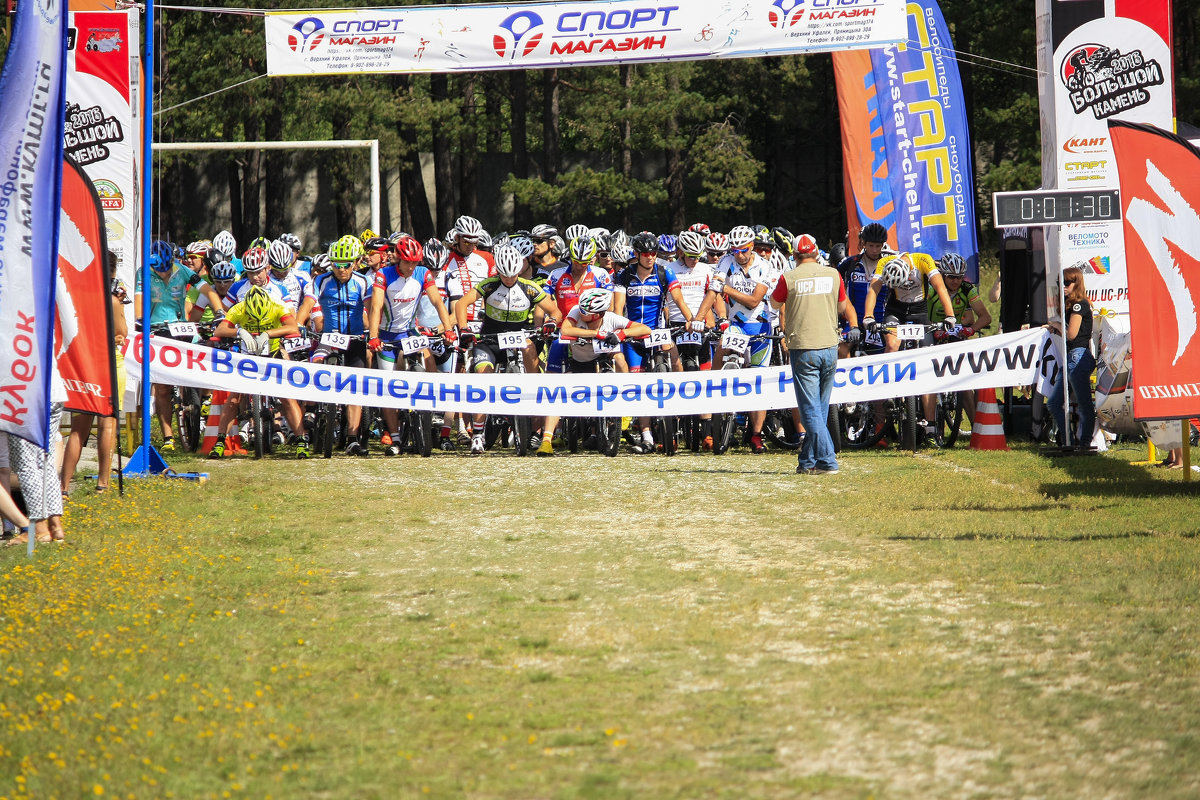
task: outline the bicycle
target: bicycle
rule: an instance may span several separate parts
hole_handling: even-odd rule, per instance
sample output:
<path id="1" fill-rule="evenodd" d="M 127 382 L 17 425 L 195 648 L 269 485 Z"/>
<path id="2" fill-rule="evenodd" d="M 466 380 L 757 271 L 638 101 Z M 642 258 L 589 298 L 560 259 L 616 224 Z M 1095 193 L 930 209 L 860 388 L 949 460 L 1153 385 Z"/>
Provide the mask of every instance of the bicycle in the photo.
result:
<path id="1" fill-rule="evenodd" d="M 335 402 L 320 402 L 314 415 L 313 440 L 322 456 L 327 459 L 331 459 L 336 439 L 340 450 L 346 446 L 348 440 L 344 406 Z M 325 365 L 338 366 L 342 364 L 344 351 L 349 348 L 352 341 L 366 339 L 362 334 L 331 333 L 323 333 L 320 338 L 320 344 L 330 347 L 330 351 L 324 360 Z M 365 426 L 360 422 L 360 440 Z"/>
<path id="2" fill-rule="evenodd" d="M 410 445 L 412 451 L 423 457 L 431 457 L 433 442 L 433 412 L 410 409 L 401 411 L 399 419 L 400 429 L 399 440 L 393 443 L 402 446 L 406 443 Z M 432 329 L 418 328 L 415 332 L 391 345 L 392 349 L 402 354 L 405 372 L 426 373 L 426 367 L 423 351 L 445 338 Z"/>
<path id="3" fill-rule="evenodd" d="M 543 335 L 540 330 L 530 329 L 476 335 L 476 340 L 494 342 L 499 352 L 499 363 L 495 365 L 498 373 L 518 375 L 526 374 L 523 352 L 526 346 L 531 340 L 536 347 L 557 337 Z M 488 415 L 485 430 L 485 447 L 490 450 L 497 440 L 502 441 L 509 438 L 517 456 L 524 457 L 529 453 L 532 430 L 531 417 L 517 414 L 505 415 Z"/>
<path id="4" fill-rule="evenodd" d="M 918 395 L 909 395 L 902 398 L 897 405 L 899 413 L 897 428 L 900 433 L 901 446 L 916 453 L 924 435 L 924 430 L 919 428 L 917 421 L 920 417 L 918 410 Z M 883 324 L 884 329 L 896 336 L 900 341 L 899 352 L 918 349 L 928 333 L 942 328 L 941 324 L 901 324 L 893 317 L 887 317 Z"/>
<path id="5" fill-rule="evenodd" d="M 189 452 L 198 452 L 203 441 L 204 426 L 203 411 L 205 404 L 205 392 L 198 388 L 173 386 L 171 420 L 178 433 L 178 438 L 185 450 Z M 207 326 L 207 336 L 200 324 L 189 322 L 171 322 L 167 323 L 155 323 L 150 326 L 151 335 L 188 343 L 207 340 L 212 334 L 212 326 Z"/>
<path id="6" fill-rule="evenodd" d="M 684 326 L 673 326 L 669 328 L 652 330 L 650 335 L 642 341 L 642 345 L 648 352 L 643 371 L 650 373 L 668 373 L 672 372 L 670 355 L 664 346 L 673 340 L 673 334 L 683 329 Z M 660 416 L 652 419 L 651 424 L 652 435 L 666 457 L 676 455 L 678 447 L 679 421 L 676 416 Z"/>
<path id="7" fill-rule="evenodd" d="M 720 340 L 723 351 L 721 370 L 740 369 L 745 365 L 753 342 L 767 340 L 780 340 L 779 334 L 760 334 L 748 335 L 734 328 L 730 328 L 722 333 L 710 328 L 709 336 L 711 341 Z M 713 432 L 714 436 L 713 451 L 714 455 L 721 455 L 728 451 L 733 442 L 740 415 L 736 412 L 713 413 Z"/>
<path id="8" fill-rule="evenodd" d="M 594 427 L 595 444 L 597 451 L 608 457 L 615 457 L 619 450 L 622 431 L 622 417 L 565 417 L 562 422 L 564 438 L 567 442 L 569 453 L 578 453 L 581 444 L 585 444 Z M 620 345 L 610 345 L 601 340 L 595 340 L 593 347 L 599 356 L 593 361 L 595 373 L 610 374 L 615 372 L 614 356 L 620 349 Z"/>

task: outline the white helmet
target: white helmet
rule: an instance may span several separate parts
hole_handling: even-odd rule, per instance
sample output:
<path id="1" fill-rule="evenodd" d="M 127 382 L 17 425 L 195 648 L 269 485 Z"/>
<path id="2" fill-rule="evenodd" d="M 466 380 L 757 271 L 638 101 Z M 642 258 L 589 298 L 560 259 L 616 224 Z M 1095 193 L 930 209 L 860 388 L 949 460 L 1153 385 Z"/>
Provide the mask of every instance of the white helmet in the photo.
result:
<path id="1" fill-rule="evenodd" d="M 583 313 L 594 314 L 601 314 L 607 311 L 611 306 L 612 294 L 609 290 L 597 287 L 584 290 L 579 296 L 578 305 Z"/>
<path id="2" fill-rule="evenodd" d="M 558 235 L 558 230 L 554 226 L 544 223 L 535 226 L 531 232 L 531 237 L 537 239 L 548 239 Z"/>
<path id="3" fill-rule="evenodd" d="M 607 228 L 599 227 L 589 229 L 589 235 L 599 243 L 603 243 L 610 236 L 610 232 Z"/>
<path id="4" fill-rule="evenodd" d="M 484 230 L 482 224 L 476 219 L 470 216 L 464 215 L 459 217 L 454 226 L 454 229 L 458 235 L 473 239 L 477 239 L 483 234 Z"/>
<path id="5" fill-rule="evenodd" d="M 285 270 L 290 268 L 295 259 L 295 252 L 289 244 L 281 238 L 274 241 L 268 249 L 267 253 L 269 263 L 271 268 L 277 270 Z"/>
<path id="6" fill-rule="evenodd" d="M 883 283 L 890 288 L 895 289 L 901 287 L 909 281 L 910 273 L 910 267 L 907 261 L 908 253 L 902 253 L 887 262 L 884 266 L 881 277 Z"/>
<path id="7" fill-rule="evenodd" d="M 568 244 L 581 236 L 588 235 L 590 230 L 587 226 L 580 224 L 573 224 L 566 229 L 565 234 L 565 239 Z"/>
<path id="8" fill-rule="evenodd" d="M 443 242 L 448 245 L 452 245 L 456 243 L 457 239 L 457 228 L 450 228 L 443 238 Z"/>
<path id="9" fill-rule="evenodd" d="M 789 259 L 778 248 L 772 252 L 769 260 L 772 268 L 778 273 L 782 273 L 788 271 L 790 267 Z"/>
<path id="10" fill-rule="evenodd" d="M 740 225 L 733 228 L 728 235 L 728 246 L 731 248 L 739 248 L 753 243 L 755 239 L 755 233 L 753 229 L 747 226 Z"/>
<path id="11" fill-rule="evenodd" d="M 213 248 L 223 254 L 226 260 L 231 260 L 236 251 L 236 241 L 231 233 L 223 230 L 216 235 L 213 240 Z"/>
<path id="12" fill-rule="evenodd" d="M 704 237 L 700 234 L 691 230 L 680 233 L 677 241 L 678 246 L 684 255 L 700 258 L 705 255 L 705 244 Z"/>
<path id="13" fill-rule="evenodd" d="M 533 255 L 536 248 L 532 241 L 526 236 L 521 235 L 513 237 L 509 242 L 509 245 L 517 250 L 521 254 L 522 258 L 527 258 Z"/>
<path id="14" fill-rule="evenodd" d="M 506 277 L 517 277 L 524 265 L 524 259 L 521 254 L 514 246 L 502 246 L 495 249 L 494 256 L 496 270 L 499 275 Z"/>

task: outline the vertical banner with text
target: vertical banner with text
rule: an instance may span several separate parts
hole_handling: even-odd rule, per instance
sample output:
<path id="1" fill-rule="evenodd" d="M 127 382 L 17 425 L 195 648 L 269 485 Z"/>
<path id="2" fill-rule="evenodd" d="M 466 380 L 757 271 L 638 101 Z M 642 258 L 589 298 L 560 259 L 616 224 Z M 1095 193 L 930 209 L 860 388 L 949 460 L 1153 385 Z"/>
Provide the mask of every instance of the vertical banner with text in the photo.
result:
<path id="1" fill-rule="evenodd" d="M 0 429 L 46 448 L 48 443 L 49 395 L 53 353 L 54 299 L 62 164 L 64 63 L 66 39 L 66 9 L 61 0 L 23 0 L 18 4 L 12 38 L 0 78 L 0 217 Z"/>

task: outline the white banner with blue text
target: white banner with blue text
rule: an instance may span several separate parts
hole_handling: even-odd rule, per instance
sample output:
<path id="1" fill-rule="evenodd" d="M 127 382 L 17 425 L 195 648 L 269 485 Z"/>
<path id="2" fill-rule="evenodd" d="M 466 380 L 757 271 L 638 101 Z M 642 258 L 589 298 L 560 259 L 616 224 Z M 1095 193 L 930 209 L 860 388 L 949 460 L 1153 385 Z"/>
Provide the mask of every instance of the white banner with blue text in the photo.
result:
<path id="1" fill-rule="evenodd" d="M 152 336 L 150 373 L 152 382 L 320 402 L 396 408 L 502 414 L 578 416 L 643 416 L 678 415 L 795 407 L 795 399 L 790 366 L 685 373 L 509 374 L 464 374 L 393 372 L 248 356 Z M 1040 328 L 935 347 L 838 361 L 832 403 L 847 403 L 929 393 L 1038 384 L 1043 355 L 1052 353 L 1051 337 Z M 127 343 L 125 363 L 130 382 L 140 379 L 140 335 Z"/>
<path id="2" fill-rule="evenodd" d="M 579 0 L 564 2 L 309 10 L 266 13 L 265 22 L 268 75 L 291 75 L 478 71 L 725 58 L 742 58 L 880 47 L 907 39 L 906 2 L 897 0 L 690 0 Z"/>

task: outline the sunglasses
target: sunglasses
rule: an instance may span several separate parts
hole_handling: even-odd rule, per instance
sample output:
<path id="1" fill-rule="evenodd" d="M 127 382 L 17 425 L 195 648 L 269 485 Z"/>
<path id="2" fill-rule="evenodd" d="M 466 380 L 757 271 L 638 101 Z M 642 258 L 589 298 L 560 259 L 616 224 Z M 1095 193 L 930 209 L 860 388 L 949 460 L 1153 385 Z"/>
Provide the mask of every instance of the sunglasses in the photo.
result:
<path id="1" fill-rule="evenodd" d="M 1072 279 L 1070 279 L 1065 281 L 1065 285 L 1067 286 L 1071 286 L 1076 284 L 1078 280 Z"/>
<path id="2" fill-rule="evenodd" d="M 728 252 L 731 254 L 743 254 L 749 252 L 752 248 L 748 245 L 742 247 L 736 248 L 730 248 Z"/>
<path id="3" fill-rule="evenodd" d="M 330 266 L 335 269 L 351 269 L 354 265 L 354 261 L 344 262 L 331 261 Z"/>

